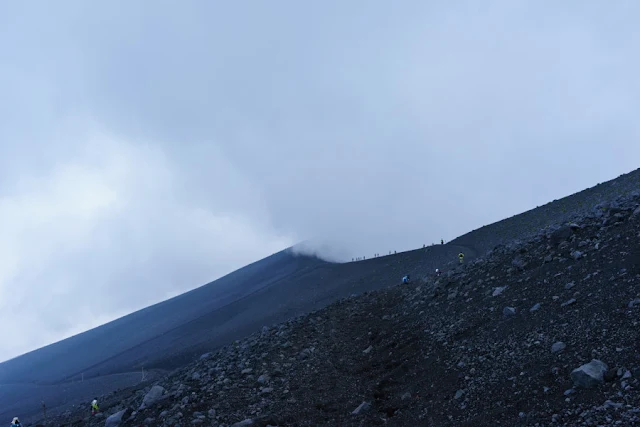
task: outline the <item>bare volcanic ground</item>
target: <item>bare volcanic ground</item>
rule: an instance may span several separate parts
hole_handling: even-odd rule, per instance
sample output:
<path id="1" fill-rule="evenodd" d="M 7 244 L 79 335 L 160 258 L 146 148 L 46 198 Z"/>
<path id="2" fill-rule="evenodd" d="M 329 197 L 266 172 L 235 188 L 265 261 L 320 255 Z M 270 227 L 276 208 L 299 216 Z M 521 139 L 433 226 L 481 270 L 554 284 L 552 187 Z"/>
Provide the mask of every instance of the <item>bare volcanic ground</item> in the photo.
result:
<path id="1" fill-rule="evenodd" d="M 444 278 L 427 277 L 415 284 L 384 289 L 341 300 L 305 316 L 267 328 L 201 358 L 151 385 L 123 390 L 100 398 L 105 416 L 89 417 L 86 411 L 70 412 L 49 421 L 48 425 L 167 426 L 519 426 L 640 426 L 640 198 L 637 194 L 596 209 L 571 224 L 559 224 L 525 242 L 496 248 L 485 256 L 448 272 Z"/>

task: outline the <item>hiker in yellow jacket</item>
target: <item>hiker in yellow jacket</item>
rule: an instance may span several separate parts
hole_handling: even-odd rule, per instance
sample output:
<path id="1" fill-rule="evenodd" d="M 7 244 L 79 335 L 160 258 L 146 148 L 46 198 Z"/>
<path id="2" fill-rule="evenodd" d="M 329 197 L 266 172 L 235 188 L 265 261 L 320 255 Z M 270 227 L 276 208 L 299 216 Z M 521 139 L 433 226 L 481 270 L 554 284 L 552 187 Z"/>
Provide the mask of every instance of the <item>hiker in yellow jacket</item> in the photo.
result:
<path id="1" fill-rule="evenodd" d="M 97 398 L 93 398 L 95 399 L 91 402 L 92 414 L 93 415 L 94 415 L 99 412 L 99 408 L 97 400 Z"/>

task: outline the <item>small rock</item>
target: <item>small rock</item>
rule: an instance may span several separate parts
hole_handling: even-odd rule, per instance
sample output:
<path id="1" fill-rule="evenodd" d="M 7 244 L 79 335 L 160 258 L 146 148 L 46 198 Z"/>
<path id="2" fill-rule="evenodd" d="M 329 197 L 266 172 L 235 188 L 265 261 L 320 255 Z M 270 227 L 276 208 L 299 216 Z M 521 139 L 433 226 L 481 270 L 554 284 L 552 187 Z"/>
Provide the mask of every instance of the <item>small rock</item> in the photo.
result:
<path id="1" fill-rule="evenodd" d="M 363 354 L 368 354 L 372 351 L 373 347 L 373 346 L 370 345 L 367 349 L 363 350 Z"/>
<path id="2" fill-rule="evenodd" d="M 232 424 L 231 427 L 242 427 L 254 425 L 254 423 L 253 419 L 245 419 L 245 420 Z"/>
<path id="3" fill-rule="evenodd" d="M 565 285 L 565 289 L 568 290 L 574 287 L 575 286 L 575 282 L 571 281 L 573 282 L 568 283 Z"/>
<path id="4" fill-rule="evenodd" d="M 561 307 L 563 307 L 571 305 L 575 303 L 576 301 L 576 299 L 575 298 L 571 298 L 571 299 L 561 304 Z"/>
<path id="5" fill-rule="evenodd" d="M 622 407 L 624 405 L 621 403 L 615 403 L 612 401 L 610 400 L 606 400 L 603 406 L 606 408 L 613 408 L 617 409 Z"/>
<path id="6" fill-rule="evenodd" d="M 464 391 L 462 390 L 458 390 L 455 394 L 454 398 L 457 400 L 458 400 L 463 397 L 464 393 Z"/>
<path id="7" fill-rule="evenodd" d="M 492 295 L 494 297 L 499 295 L 508 287 L 504 286 L 502 287 L 496 287 L 493 292 Z"/>
<path id="8" fill-rule="evenodd" d="M 628 308 L 634 308 L 636 306 L 640 306 L 640 298 L 635 298 L 635 299 L 630 301 L 628 305 Z"/>
<path id="9" fill-rule="evenodd" d="M 504 307 L 503 311 L 503 315 L 506 317 L 514 316 L 516 313 L 516 309 L 513 307 Z"/>
<path id="10" fill-rule="evenodd" d="M 574 385 L 585 388 L 593 388 L 604 382 L 604 375 L 608 368 L 605 363 L 594 358 L 592 361 L 573 370 L 570 375 Z"/>
<path id="11" fill-rule="evenodd" d="M 370 411 L 371 409 L 371 404 L 367 402 L 363 402 L 351 413 L 354 415 L 358 415 L 366 413 Z"/>
<path id="12" fill-rule="evenodd" d="M 552 353 L 557 353 L 563 351 L 566 347 L 566 345 L 562 342 L 557 342 L 552 345 L 551 350 Z"/>
<path id="13" fill-rule="evenodd" d="M 571 253 L 571 255 L 574 260 L 578 260 L 579 259 L 583 256 L 583 252 L 579 251 L 576 250 Z"/>
<path id="14" fill-rule="evenodd" d="M 537 303 L 535 305 L 531 307 L 529 311 L 532 312 L 534 312 L 540 309 L 541 308 L 541 304 Z"/>

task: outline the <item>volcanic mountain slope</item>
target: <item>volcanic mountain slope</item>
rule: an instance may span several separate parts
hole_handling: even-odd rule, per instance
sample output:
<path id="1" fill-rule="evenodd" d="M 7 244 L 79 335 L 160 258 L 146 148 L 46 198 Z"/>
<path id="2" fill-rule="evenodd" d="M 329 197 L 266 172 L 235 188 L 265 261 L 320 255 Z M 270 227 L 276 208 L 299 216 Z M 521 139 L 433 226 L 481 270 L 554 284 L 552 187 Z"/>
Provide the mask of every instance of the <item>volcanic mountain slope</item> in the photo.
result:
<path id="1" fill-rule="evenodd" d="M 398 283 L 404 274 L 415 274 L 441 267 L 455 258 L 463 249 L 471 260 L 474 255 L 473 249 L 450 245 L 439 245 L 424 249 L 354 263 L 340 264 L 329 263 L 312 257 L 296 255 L 287 250 L 239 270 L 215 282 L 79 335 L 0 364 L 0 417 L 10 417 L 17 413 L 23 415 L 40 414 L 42 401 L 46 402 L 51 415 L 85 402 L 87 398 L 140 382 L 142 366 L 153 374 L 160 374 L 159 369 L 171 369 L 188 363 L 203 352 L 227 344 L 260 328 L 265 324 L 280 322 L 322 307 L 343 297 Z M 76 383 L 84 373 L 85 384 Z"/>
<path id="2" fill-rule="evenodd" d="M 311 314 L 267 328 L 212 353 L 202 355 L 198 361 L 140 389 L 131 388 L 100 398 L 107 418 L 88 417 L 85 410 L 52 420 L 52 425 L 163 426 L 192 425 L 233 426 L 465 426 L 640 425 L 640 192 L 594 209 L 571 224 L 552 224 L 550 229 L 526 241 L 501 247 L 438 278 L 429 277 L 417 284 L 396 286 L 343 299 Z"/>

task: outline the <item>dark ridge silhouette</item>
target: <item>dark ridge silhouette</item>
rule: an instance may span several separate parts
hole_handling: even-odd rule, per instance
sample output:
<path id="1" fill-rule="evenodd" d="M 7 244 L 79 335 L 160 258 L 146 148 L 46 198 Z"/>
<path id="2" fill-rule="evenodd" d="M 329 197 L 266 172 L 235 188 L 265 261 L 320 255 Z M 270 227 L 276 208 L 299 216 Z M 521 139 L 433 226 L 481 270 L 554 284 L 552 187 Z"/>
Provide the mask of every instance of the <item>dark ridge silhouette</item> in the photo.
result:
<path id="1" fill-rule="evenodd" d="M 430 276 L 437 267 L 446 273 L 458 265 L 458 252 L 465 252 L 465 263 L 497 246 L 525 238 L 550 224 L 568 220 L 596 205 L 640 189 L 640 169 L 608 182 L 461 236 L 449 243 L 348 263 L 332 263 L 310 256 L 296 254 L 290 248 L 253 263 L 217 280 L 186 293 L 128 315 L 109 323 L 18 357 L 0 364 L 0 417 L 39 412 L 42 400 L 47 401 L 49 410 L 63 409 L 75 404 L 85 404 L 90 395 L 98 395 L 139 382 L 141 370 L 169 370 L 185 365 L 201 354 L 213 350 L 267 326 L 320 309 L 342 298 L 398 284 L 406 273 L 416 282 Z M 82 377 L 91 383 L 90 391 L 68 386 Z M 10 389 L 25 390 L 14 394 Z"/>
<path id="2" fill-rule="evenodd" d="M 130 314 L 101 326 L 15 358 L 0 364 L 0 384 L 21 383 L 53 384 L 77 377 L 84 373 L 85 380 L 99 373 L 105 374 L 130 371 L 136 368 L 130 362 L 120 367 L 104 363 L 121 352 L 126 351 L 191 321 L 205 314 L 219 309 L 252 293 L 260 288 L 329 263 L 316 258 L 294 255 L 288 250 L 284 250 L 240 269 L 213 282 L 165 301 Z M 99 372 L 98 366 L 104 366 L 104 370 Z"/>

